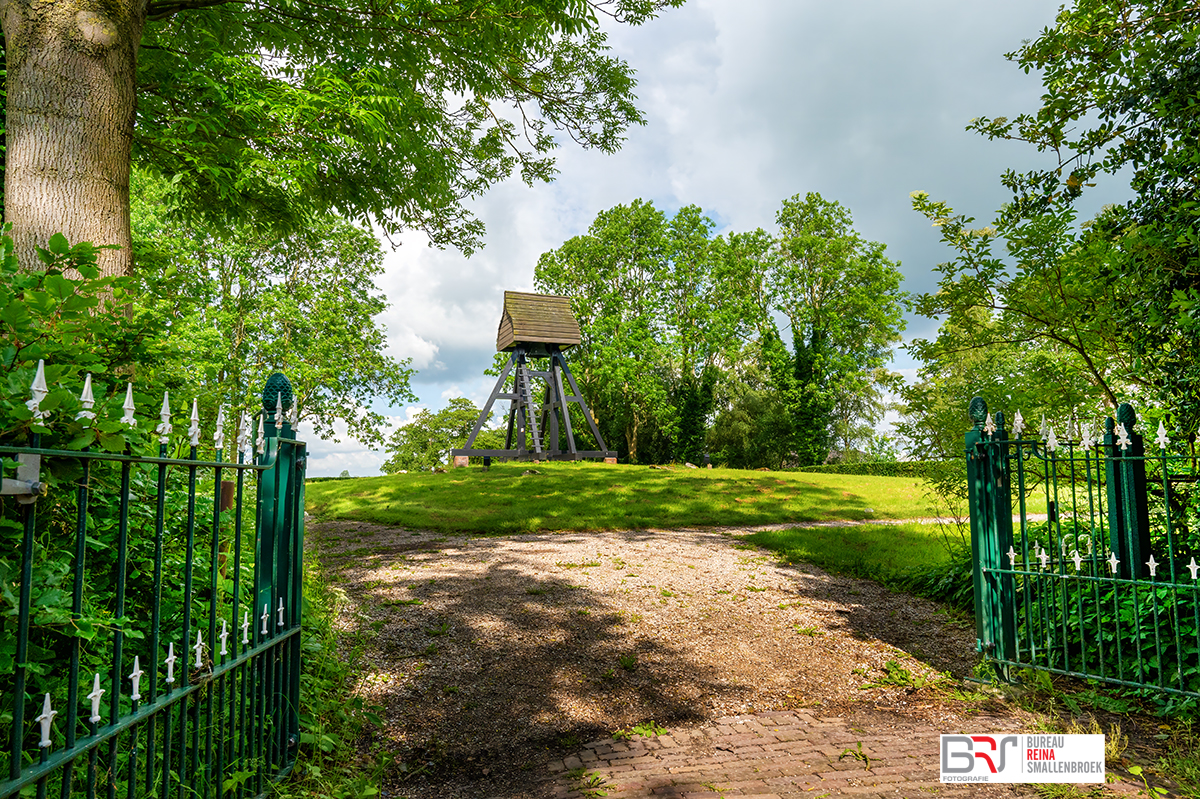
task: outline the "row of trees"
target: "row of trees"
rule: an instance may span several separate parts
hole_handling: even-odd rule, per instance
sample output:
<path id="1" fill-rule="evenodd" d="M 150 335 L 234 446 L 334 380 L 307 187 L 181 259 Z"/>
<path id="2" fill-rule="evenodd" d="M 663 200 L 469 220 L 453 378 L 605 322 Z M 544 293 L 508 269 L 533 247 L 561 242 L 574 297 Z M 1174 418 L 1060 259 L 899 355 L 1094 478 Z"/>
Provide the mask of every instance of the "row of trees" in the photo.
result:
<path id="1" fill-rule="evenodd" d="M 993 408 L 1020 409 L 1027 419 L 1043 414 L 1060 424 L 1093 426 L 1120 402 L 1133 401 L 1153 425 L 1162 417 L 1174 433 L 1194 439 L 1200 425 L 1200 96 L 1200 5 L 1172 0 L 1081 0 L 1060 12 L 1055 25 L 1007 57 L 1025 70 L 1041 73 L 1044 90 L 1041 108 L 1013 117 L 979 118 L 968 128 L 991 138 L 1029 142 L 1051 161 L 1042 169 L 1006 172 L 1001 179 L 1012 195 L 990 226 L 975 228 L 973 219 L 918 191 L 912 205 L 936 226 L 955 258 L 937 267 L 942 276 L 936 292 L 917 298 L 917 311 L 944 320 L 936 338 L 912 343 L 912 351 L 923 363 L 919 381 L 904 390 L 905 414 L 900 429 L 920 456 L 958 457 L 969 397 L 985 395 Z M 1127 174 L 1130 186 L 1123 204 L 1106 206 L 1094 219 L 1079 220 L 1078 201 L 1096 190 L 1099 176 L 1108 187 Z"/>
<path id="2" fill-rule="evenodd" d="M 541 256 L 534 273 L 538 290 L 570 297 L 584 337 L 581 345 L 571 350 L 569 358 L 608 445 L 631 462 L 699 461 L 705 451 L 721 462 L 744 467 L 822 463 L 833 448 L 843 453 L 869 445 L 882 412 L 882 397 L 895 378 L 883 368 L 902 329 L 906 295 L 899 289 L 901 274 L 880 243 L 866 241 L 854 230 L 849 210 L 812 192 L 785 200 L 777 215 L 778 230 L 714 235 L 715 224 L 696 206 L 687 206 L 670 216 L 641 199 L 600 213 L 586 233 Z"/>

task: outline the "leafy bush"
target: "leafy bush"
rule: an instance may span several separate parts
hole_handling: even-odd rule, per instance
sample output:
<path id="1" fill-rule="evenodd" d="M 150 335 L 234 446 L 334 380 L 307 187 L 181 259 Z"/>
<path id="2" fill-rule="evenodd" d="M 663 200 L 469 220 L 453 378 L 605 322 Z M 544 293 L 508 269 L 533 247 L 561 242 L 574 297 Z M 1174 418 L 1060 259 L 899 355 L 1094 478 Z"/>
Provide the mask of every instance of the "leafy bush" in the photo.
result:
<path id="1" fill-rule="evenodd" d="M 965 467 L 960 459 L 956 461 L 883 461 L 821 465 L 802 467 L 797 471 L 839 474 L 894 477 L 929 478 L 942 474 L 949 468 L 965 473 Z"/>
<path id="2" fill-rule="evenodd" d="M 911 571 L 897 578 L 896 585 L 906 591 L 937 601 L 966 612 L 974 612 L 973 577 L 973 559 L 969 545 L 951 547 L 949 561 L 932 566 Z"/>

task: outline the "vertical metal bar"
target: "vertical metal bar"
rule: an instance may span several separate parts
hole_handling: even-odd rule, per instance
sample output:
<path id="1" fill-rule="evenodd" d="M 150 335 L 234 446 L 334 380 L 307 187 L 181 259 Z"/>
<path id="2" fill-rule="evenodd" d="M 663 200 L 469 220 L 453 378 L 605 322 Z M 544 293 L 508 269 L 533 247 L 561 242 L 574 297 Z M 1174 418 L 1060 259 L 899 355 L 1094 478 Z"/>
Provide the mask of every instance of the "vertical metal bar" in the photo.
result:
<path id="1" fill-rule="evenodd" d="M 187 505 L 184 584 L 182 602 L 184 614 L 183 618 L 181 652 L 184 667 L 178 679 L 181 690 L 188 686 L 190 678 L 188 667 L 188 645 L 190 637 L 191 623 L 194 560 L 196 509 L 197 467 L 191 464 L 188 468 L 188 501 Z M 187 774 L 188 762 L 188 705 L 193 701 L 184 697 L 179 703 L 179 737 L 178 762 L 179 796 L 184 799 L 189 781 Z M 193 746 L 192 759 L 192 774 L 195 774 L 195 751 Z"/>
<path id="2" fill-rule="evenodd" d="M 215 665 L 217 661 L 216 628 L 218 612 L 219 589 L 220 519 L 221 492 L 220 469 L 215 469 L 212 517 L 212 529 L 210 549 L 209 590 L 210 588 L 207 640 L 210 660 Z M 205 692 L 205 767 L 204 796 L 208 796 L 213 781 L 214 771 L 213 720 L 214 686 L 210 686 L 209 690 Z M 219 765 L 216 770 L 217 785 L 220 786 L 221 772 Z"/>
<path id="3" fill-rule="evenodd" d="M 126 447 L 125 457 L 121 462 L 121 494 L 119 503 L 117 591 L 114 613 L 116 618 L 122 618 L 125 614 L 128 544 L 130 476 L 132 462 L 130 448 Z M 123 658 L 123 629 L 118 625 L 114 632 L 114 643 L 110 724 L 115 725 L 120 715 L 120 705 Z M 118 761 L 117 754 L 118 736 L 113 736 L 109 745 L 109 798 L 115 799 Z"/>
<path id="4" fill-rule="evenodd" d="M 1017 478 L 1016 483 L 1018 502 L 1018 510 L 1021 550 L 1027 554 L 1028 540 L 1028 530 L 1027 505 L 1025 493 L 1025 449 L 1022 440 L 1017 440 L 1015 453 Z M 1035 650 L 1033 643 L 1033 617 L 1031 613 L 1031 591 L 1028 578 L 1023 578 L 1020 584 L 1023 597 L 1022 606 L 1025 617 L 1025 637 L 1029 643 L 1029 659 L 1032 663 Z M 1015 660 L 1021 661 L 1021 638 L 1017 637 L 1014 653 Z M 1013 569 L 1015 564 L 1010 563 L 1008 568 Z"/>
<path id="5" fill-rule="evenodd" d="M 154 552 L 153 595 L 151 626 L 151 667 L 149 671 L 149 680 L 148 697 L 151 704 L 157 698 L 158 668 L 161 644 L 160 640 L 163 546 L 165 522 L 165 500 L 167 468 L 166 464 L 159 464 L 158 470 Z M 155 760 L 155 725 L 152 721 L 144 726 L 147 732 L 147 759 L 146 790 L 148 794 L 152 792 L 154 775 L 152 766 Z M 159 458 L 167 458 L 167 445 L 160 443 L 159 450 Z"/>
<path id="6" fill-rule="evenodd" d="M 87 799 L 95 799 L 96 795 L 97 781 L 97 762 L 99 751 L 99 747 L 94 747 L 89 751 L 88 764 L 88 775 L 86 792 L 87 794 Z M 97 725 L 89 720 L 89 724 L 90 732 L 93 737 L 97 734 Z"/>
<path id="7" fill-rule="evenodd" d="M 18 604 L 17 648 L 14 666 L 13 713 L 11 729 L 10 779 L 17 779 L 20 775 L 23 757 L 26 669 L 25 664 L 28 658 L 33 553 L 36 518 L 35 502 L 23 506 L 24 524 L 21 552 L 22 561 L 20 590 Z M 30 446 L 35 449 L 40 447 L 40 434 L 31 434 Z"/>
<path id="8" fill-rule="evenodd" d="M 264 694 L 265 675 L 264 660 L 267 653 L 263 653 L 253 659 L 252 702 L 251 700 L 253 721 L 252 754 L 256 764 L 255 775 L 255 795 L 261 794 L 265 789 L 265 757 L 266 751 L 264 743 L 265 725 Z M 263 516 L 263 474 L 255 470 L 254 474 L 256 482 L 256 555 L 254 575 L 256 589 L 254 596 L 255 605 L 251 613 L 254 632 L 253 640 L 256 645 L 263 642 L 265 637 L 261 630 L 256 610 L 260 604 L 258 590 L 261 584 L 260 567 L 261 538 L 264 527 Z"/>
<path id="9" fill-rule="evenodd" d="M 252 754 L 247 752 L 248 737 L 247 716 L 247 703 L 251 670 L 247 664 L 238 668 L 239 682 L 238 732 L 237 739 L 238 754 L 237 761 L 239 770 L 245 770 L 247 766 L 247 759 Z M 234 615 L 236 621 L 239 603 L 252 606 L 252 601 L 246 602 L 241 598 L 240 589 L 242 545 L 242 517 L 244 482 L 245 471 L 239 468 L 236 472 L 235 560 Z M 237 794 L 240 799 L 245 796 L 245 780 L 238 784 Z M 234 651 L 241 655 L 242 637 L 238 635 Z M 253 616 L 253 607 L 243 608 L 243 613 Z M 238 459 L 239 465 L 243 459 L 239 453 Z"/>
<path id="10" fill-rule="evenodd" d="M 83 472 L 77 487 L 77 506 L 72 603 L 72 618 L 78 620 L 82 615 L 82 608 L 86 554 L 87 515 L 89 494 L 90 461 L 83 457 L 81 464 Z M 80 663 L 81 639 L 74 635 L 71 640 L 71 654 L 65 747 L 69 750 L 75 746 L 78 709 L 78 690 Z M 73 766 L 68 766 L 64 774 L 61 794 L 63 799 L 67 799 L 72 792 Z"/>
<path id="11" fill-rule="evenodd" d="M 305 479 L 307 451 L 304 447 L 293 461 L 293 507 L 290 529 L 293 541 L 292 550 L 294 565 L 292 572 L 291 629 L 299 629 L 302 625 L 303 591 L 303 570 Z M 291 637 L 292 657 L 292 666 L 289 689 L 289 694 L 292 706 L 292 732 L 298 745 L 300 733 L 299 710 L 300 704 L 301 636 L 298 634 Z"/>
<path id="12" fill-rule="evenodd" d="M 1044 590 L 1047 582 L 1049 583 L 1050 605 L 1054 608 L 1053 615 L 1059 617 L 1058 624 L 1051 623 L 1050 629 L 1056 629 L 1062 632 L 1059 638 L 1062 650 L 1061 661 L 1065 670 L 1070 671 L 1070 656 L 1066 622 L 1068 610 L 1065 594 L 1062 595 L 1061 610 L 1059 601 L 1060 581 L 1046 575 L 1044 569 L 1040 569 L 1038 578 Z M 1048 526 L 1049 537 L 1047 543 L 1048 554 L 1053 557 L 1061 547 L 1063 538 L 1062 527 L 1062 513 L 1057 511 L 1060 507 L 1058 482 L 1059 460 L 1057 451 L 1048 454 L 1050 458 L 1047 468 L 1051 478 L 1056 512 L 1055 517 Z M 1067 447 L 1068 460 L 1072 455 L 1069 441 Z"/>

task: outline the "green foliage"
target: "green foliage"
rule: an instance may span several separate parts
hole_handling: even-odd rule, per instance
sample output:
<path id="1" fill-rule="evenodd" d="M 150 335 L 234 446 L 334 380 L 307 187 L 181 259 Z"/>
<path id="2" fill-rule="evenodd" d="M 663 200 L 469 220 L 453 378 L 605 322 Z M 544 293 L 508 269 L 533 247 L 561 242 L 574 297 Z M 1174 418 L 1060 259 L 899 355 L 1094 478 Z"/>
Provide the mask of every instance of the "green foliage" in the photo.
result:
<path id="1" fill-rule="evenodd" d="M 964 409 L 972 396 L 985 396 L 996 410 L 1021 411 L 1027 419 L 1039 411 L 1055 416 L 1077 413 L 1084 419 L 1094 418 L 1104 405 L 1116 408 L 1116 386 L 1144 383 L 1146 379 L 1121 356 L 1123 333 L 1116 311 L 1131 301 L 1126 285 L 1112 281 L 1113 248 L 1095 234 L 1072 232 L 1074 212 L 1070 209 L 1021 220 L 999 219 L 993 228 L 971 229 L 972 218 L 954 215 L 948 205 L 916 192 L 912 204 L 941 230 L 942 239 L 958 256 L 936 268 L 942 275 L 937 291 L 918 298 L 915 308 L 924 315 L 945 320 L 934 341 L 917 339 L 908 347 L 923 364 L 920 383 L 903 393 L 908 407 L 904 428 L 918 457 L 945 457 L 961 449 L 961 437 L 966 427 Z M 994 253 L 992 243 L 1003 240 L 1005 253 Z"/>
<path id="2" fill-rule="evenodd" d="M 790 440 L 786 433 L 791 425 L 791 418 L 784 400 L 775 391 L 747 389 L 718 415 L 709 434 L 708 445 L 716 462 L 731 468 L 748 469 L 763 466 L 773 469 L 780 469 L 790 454 Z"/>
<path id="3" fill-rule="evenodd" d="M 1195 115 L 1199 8 L 1167 0 L 1081 0 L 1061 9 L 1054 25 L 1006 56 L 1026 72 L 1042 76 L 1041 107 L 1014 117 L 978 118 L 968 128 L 991 138 L 1024 141 L 1053 157 L 1049 166 L 1021 173 L 1009 169 L 1001 179 L 1013 198 L 999 211 L 994 226 L 971 230 L 971 220 L 918 192 L 913 205 L 941 228 L 944 241 L 956 251 L 956 261 L 939 267 L 944 276 L 937 293 L 921 298 L 919 312 L 943 316 L 960 331 L 954 339 L 915 343 L 914 354 L 928 362 L 946 363 L 970 349 L 1001 350 L 1009 361 L 1031 350 L 1057 362 L 1057 380 L 1020 379 L 1006 383 L 1011 390 L 1043 389 L 1044 408 L 1069 399 L 1090 414 L 1102 403 L 1113 409 L 1120 397 L 1166 406 L 1169 426 L 1188 436 L 1200 429 L 1200 303 L 1200 237 L 1197 233 L 1200 126 Z M 1128 181 L 1134 196 L 1122 207 L 1107 207 L 1096 219 L 1079 224 L 1074 205 L 1102 173 Z M 996 240 L 1003 240 L 1005 253 L 992 252 Z"/>
<path id="4" fill-rule="evenodd" d="M 480 415 L 480 411 L 471 400 L 464 398 L 452 398 L 446 407 L 437 412 L 421 411 L 412 420 L 395 431 L 388 441 L 387 448 L 390 456 L 380 468 L 386 474 L 395 474 L 402 471 L 427 471 L 432 468 L 446 465 L 449 461 L 449 454 L 452 449 L 464 447 Z M 474 444 L 475 449 L 504 449 L 504 431 L 486 429 L 481 431 Z"/>
<path id="5" fill-rule="evenodd" d="M 974 576 L 974 563 L 969 543 L 960 543 L 950 546 L 947 559 L 909 570 L 897 580 L 897 585 L 905 590 L 968 613 L 973 612 L 974 606 L 973 584 Z"/>
<path id="6" fill-rule="evenodd" d="M 87 373 L 94 374 L 97 407 L 105 411 L 97 428 L 104 437 L 102 444 L 116 452 L 140 438 L 109 418 L 115 411 L 109 401 L 119 392 L 123 399 L 126 379 L 139 378 L 139 388 L 147 390 L 146 380 L 157 377 L 153 368 L 167 361 L 170 353 L 164 342 L 167 321 L 150 312 L 146 300 L 162 293 L 169 274 L 160 279 L 97 277 L 96 247 L 86 243 L 71 245 L 59 233 L 51 238 L 48 249 L 38 250 L 42 268 L 22 268 L 16 260 L 10 226 L 6 226 L 0 238 L 0 372 L 6 388 L 0 400 L 0 436 L 9 439 L 35 430 L 74 450 L 95 442 L 95 436 L 82 434 L 82 426 L 67 424 L 50 429 L 33 423 L 31 411 L 24 405 L 39 360 L 47 361 L 46 378 L 51 393 L 42 401 L 41 409 L 74 415 L 81 407 L 76 397 Z"/>
<path id="7" fill-rule="evenodd" d="M 208 227 L 172 222 L 167 202 L 168 186 L 140 172 L 134 181 L 134 237 L 142 272 L 179 275 L 180 291 L 154 302 L 153 313 L 171 321 L 172 343 L 188 357 L 180 359 L 176 375 L 196 391 L 236 410 L 258 408 L 262 383 L 273 370 L 285 373 L 292 382 L 301 416 L 320 437 L 332 438 L 339 423 L 356 439 L 377 446 L 383 443 L 384 415 L 371 409 L 382 400 L 394 406 L 415 399 L 409 390 L 410 364 L 386 355 L 386 333 L 375 319 L 388 305 L 374 284 L 383 271 L 383 252 L 373 233 L 331 215 L 313 218 L 304 230 L 284 236 L 264 233 L 260 226 Z"/>
<path id="8" fill-rule="evenodd" d="M 882 417 L 881 390 L 892 378 L 881 368 L 904 325 L 901 316 L 906 300 L 897 266 L 883 257 L 884 245 L 863 240 L 851 229 L 849 211 L 812 193 L 783 202 L 778 239 L 763 231 L 712 237 L 714 223 L 691 205 L 670 218 L 641 199 L 600 213 L 586 233 L 541 256 L 534 277 L 540 290 L 570 296 L 584 342 L 572 350 L 573 366 L 608 444 L 632 462 L 698 461 L 706 446 L 728 465 L 778 467 L 784 463 L 824 462 L 834 433 L 845 450 L 873 435 L 872 425 Z M 773 317 L 777 312 L 788 317 L 793 350 L 784 346 Z M 770 421 L 759 418 L 769 408 Z"/>
<path id="9" fill-rule="evenodd" d="M 353 692 L 354 677 L 362 668 L 363 641 L 338 633 L 335 624 L 347 601 L 344 593 L 329 582 L 310 555 L 305 569 L 301 686 L 301 745 L 292 778 L 277 786 L 280 797 L 320 797 L 328 799 L 365 799 L 379 794 L 383 773 L 391 764 L 391 755 L 379 743 L 369 743 L 373 732 L 382 726 L 381 708 L 369 705 Z"/>
<path id="10" fill-rule="evenodd" d="M 618 150 L 626 127 L 644 121 L 634 104 L 633 69 L 611 54 L 599 22 L 602 14 L 636 26 L 683 0 L 621 0 L 613 4 L 557 0 L 444 3 L 426 1 L 385 5 L 357 0 L 277 8 L 235 2 L 151 2 L 138 59 L 134 162 L 170 181 L 174 202 L 187 216 L 294 231 L 334 209 L 361 223 L 373 222 L 390 234 L 409 227 L 425 230 L 436 244 L 471 249 L 479 244 L 483 226 L 462 204 L 517 171 L 527 183 L 554 175 L 552 152 L 562 138 L 606 152 Z"/>
<path id="11" fill-rule="evenodd" d="M 1071 581 L 1051 589 L 1038 579 L 1026 579 L 1027 589 L 1018 588 L 1018 634 L 1023 640 L 1036 642 L 1047 665 L 1149 684 L 1158 684 L 1193 692 L 1200 691 L 1200 629 L 1196 621 L 1200 608 L 1195 595 L 1166 586 L 1132 588 L 1118 584 Z M 1054 602 L 1070 611 L 1051 628 L 1040 615 L 1044 602 Z"/>
<path id="12" fill-rule="evenodd" d="M 631 740 L 634 736 L 647 737 L 656 737 L 669 731 L 668 729 L 657 724 L 653 719 L 633 726 L 627 729 L 619 729 L 613 732 L 612 736 L 614 740 Z"/>
<path id="13" fill-rule="evenodd" d="M 961 461 L 886 461 L 834 464 L 803 467 L 797 471 L 808 473 L 882 476 L 887 477 L 907 477 L 927 479 L 942 474 L 947 467 L 951 467 L 965 479 L 965 472 Z"/>

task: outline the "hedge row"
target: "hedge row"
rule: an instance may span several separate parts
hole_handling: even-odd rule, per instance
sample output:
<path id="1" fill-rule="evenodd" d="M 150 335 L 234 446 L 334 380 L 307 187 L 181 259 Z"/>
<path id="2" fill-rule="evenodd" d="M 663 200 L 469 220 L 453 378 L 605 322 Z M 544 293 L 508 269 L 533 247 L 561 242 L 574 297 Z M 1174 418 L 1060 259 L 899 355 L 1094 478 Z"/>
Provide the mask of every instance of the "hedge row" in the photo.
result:
<path id="1" fill-rule="evenodd" d="M 926 478 L 943 475 L 949 469 L 964 469 L 962 461 L 896 461 L 894 462 L 871 462 L 836 464 L 802 467 L 796 471 L 855 475 Z"/>

